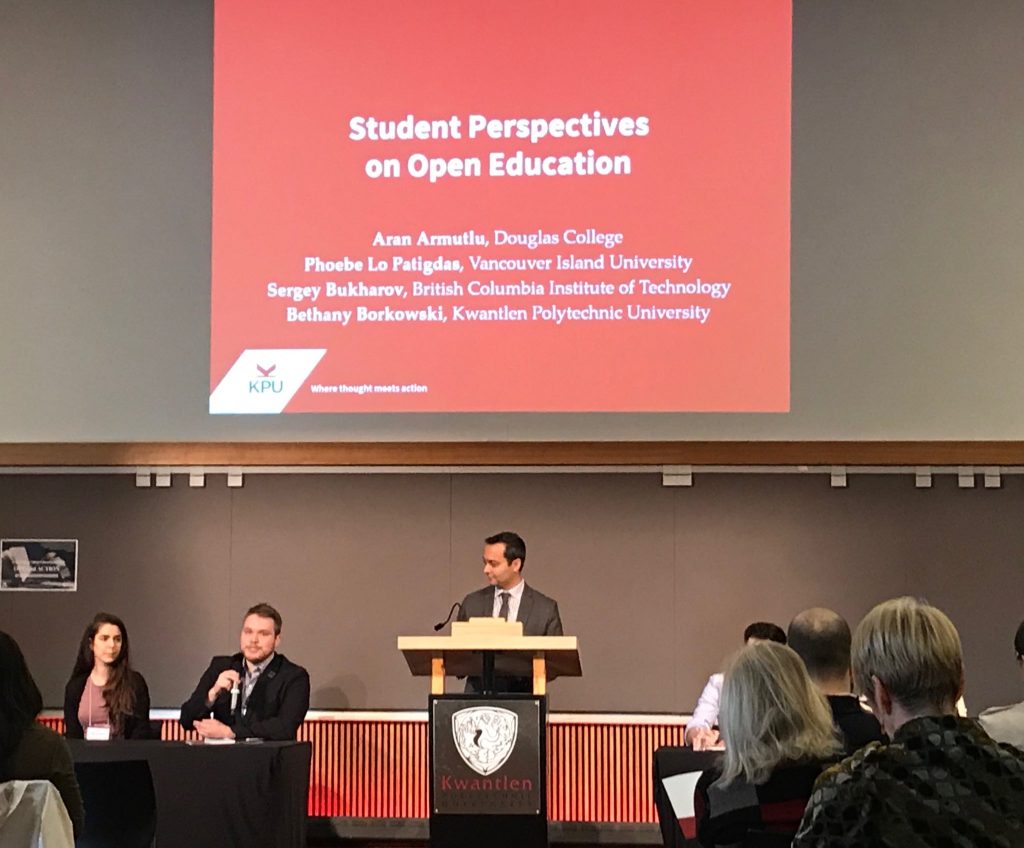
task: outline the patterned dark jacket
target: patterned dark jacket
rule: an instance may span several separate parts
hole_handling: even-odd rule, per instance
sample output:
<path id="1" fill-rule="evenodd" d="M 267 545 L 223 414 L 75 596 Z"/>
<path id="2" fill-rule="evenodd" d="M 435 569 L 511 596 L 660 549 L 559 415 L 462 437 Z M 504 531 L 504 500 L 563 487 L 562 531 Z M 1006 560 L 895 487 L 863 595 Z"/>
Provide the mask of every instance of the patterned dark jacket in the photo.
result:
<path id="1" fill-rule="evenodd" d="M 986 846 L 1024 847 L 1024 752 L 993 741 L 974 720 L 951 716 L 914 718 L 899 728 L 890 744 L 873 743 L 821 774 L 793 844 L 794 848 L 817 846 L 840 846 L 908 848 L 982 848 Z"/>

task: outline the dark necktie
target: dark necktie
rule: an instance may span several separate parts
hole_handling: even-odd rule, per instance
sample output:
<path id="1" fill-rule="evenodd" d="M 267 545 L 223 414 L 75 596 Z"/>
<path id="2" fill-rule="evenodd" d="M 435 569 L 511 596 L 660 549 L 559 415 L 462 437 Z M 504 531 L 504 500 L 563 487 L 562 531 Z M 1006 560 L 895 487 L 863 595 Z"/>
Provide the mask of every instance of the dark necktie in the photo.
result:
<path id="1" fill-rule="evenodd" d="M 509 614 L 509 605 L 511 596 L 509 592 L 504 592 L 504 591 L 499 594 L 499 598 L 501 599 L 501 603 L 499 611 L 499 618 L 507 621 Z"/>

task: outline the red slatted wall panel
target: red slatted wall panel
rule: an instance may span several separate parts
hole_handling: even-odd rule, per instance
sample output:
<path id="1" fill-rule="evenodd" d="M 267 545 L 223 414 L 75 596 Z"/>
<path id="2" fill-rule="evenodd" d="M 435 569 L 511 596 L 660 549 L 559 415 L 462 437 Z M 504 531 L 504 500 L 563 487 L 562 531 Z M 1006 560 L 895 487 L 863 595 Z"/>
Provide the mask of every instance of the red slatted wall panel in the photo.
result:
<path id="1" fill-rule="evenodd" d="M 311 742 L 313 747 L 308 811 L 311 816 L 346 817 L 421 818 L 428 817 L 427 722 L 403 719 L 389 720 L 386 715 L 372 720 L 313 719 L 302 724 L 298 739 Z M 682 724 L 551 722 L 548 727 L 548 806 L 549 820 L 636 823 L 657 822 L 653 800 L 652 758 L 657 747 L 682 744 Z M 196 736 L 172 720 L 160 721 L 163 740 L 182 740 Z M 47 717 L 40 720 L 58 732 L 63 732 L 63 719 Z"/>

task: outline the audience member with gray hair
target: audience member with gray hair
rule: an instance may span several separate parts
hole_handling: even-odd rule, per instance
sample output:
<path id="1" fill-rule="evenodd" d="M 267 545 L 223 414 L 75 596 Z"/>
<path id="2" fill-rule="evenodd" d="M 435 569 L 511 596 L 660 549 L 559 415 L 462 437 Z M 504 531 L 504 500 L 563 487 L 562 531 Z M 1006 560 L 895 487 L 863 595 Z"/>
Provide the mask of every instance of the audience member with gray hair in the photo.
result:
<path id="1" fill-rule="evenodd" d="M 872 743 L 821 775 L 793 844 L 797 848 L 812 846 L 889 846 L 907 848 L 931 846 L 1024 845 L 1024 753 L 993 741 L 975 721 L 956 716 L 955 705 L 963 690 L 963 652 L 957 630 L 945 614 L 921 600 L 905 597 L 880 603 L 863 619 L 853 636 L 852 664 L 855 686 L 867 698 L 891 744 Z"/>
<path id="2" fill-rule="evenodd" d="M 697 751 L 704 750 L 717 746 L 720 740 L 719 731 L 715 728 L 719 721 L 719 706 L 724 676 L 721 672 L 710 676 L 699 698 L 684 732 L 684 743 L 691 746 Z M 745 628 L 743 635 L 743 643 L 747 645 L 762 641 L 772 641 L 786 645 L 786 634 L 779 626 L 770 622 L 758 621 L 750 624 Z"/>
<path id="3" fill-rule="evenodd" d="M 699 779 L 694 793 L 698 840 L 705 846 L 745 845 L 750 839 L 790 836 L 796 831 L 804 806 L 823 767 L 834 760 L 841 751 L 828 705 L 807 674 L 804 664 L 792 649 L 769 640 L 748 645 L 733 658 L 725 672 L 719 725 L 726 745 L 720 770 L 707 770 Z"/>
<path id="4" fill-rule="evenodd" d="M 852 636 L 849 625 L 838 613 L 826 608 L 811 608 L 798 614 L 788 626 L 787 643 L 803 660 L 811 679 L 826 698 L 833 715 L 833 719 L 843 738 L 847 752 L 851 753 L 873 741 L 881 741 L 883 737 L 877 719 L 862 707 L 858 698 L 851 694 L 852 682 L 850 658 Z"/>
<path id="5" fill-rule="evenodd" d="M 982 712 L 979 717 L 980 724 L 993 739 L 1024 749 L 1024 701 L 1009 706 L 993 707 Z M 1014 643 L 1017 667 L 1024 673 L 1024 622 L 1021 622 L 1016 632 Z"/>

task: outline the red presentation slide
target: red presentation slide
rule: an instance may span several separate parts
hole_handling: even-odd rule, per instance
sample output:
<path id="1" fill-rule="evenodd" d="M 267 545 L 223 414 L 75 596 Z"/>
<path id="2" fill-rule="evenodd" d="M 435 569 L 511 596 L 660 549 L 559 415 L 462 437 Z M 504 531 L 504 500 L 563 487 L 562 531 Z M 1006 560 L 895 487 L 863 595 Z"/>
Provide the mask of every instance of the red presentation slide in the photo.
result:
<path id="1" fill-rule="evenodd" d="M 474 0 L 217 0 L 215 7 L 211 366 L 210 413 L 353 412 L 781 412 L 789 409 L 791 0 L 552 0 L 499 3 Z"/>

